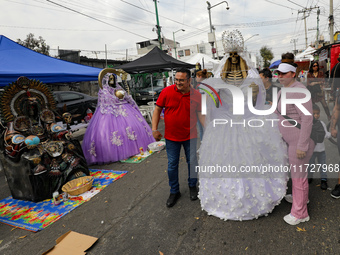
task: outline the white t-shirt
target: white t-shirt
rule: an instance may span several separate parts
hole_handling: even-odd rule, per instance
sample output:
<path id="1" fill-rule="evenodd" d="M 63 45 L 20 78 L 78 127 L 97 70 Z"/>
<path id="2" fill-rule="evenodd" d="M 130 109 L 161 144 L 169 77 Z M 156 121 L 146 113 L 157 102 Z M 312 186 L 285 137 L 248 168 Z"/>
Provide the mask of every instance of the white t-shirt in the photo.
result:
<path id="1" fill-rule="evenodd" d="M 315 147 L 314 152 L 320 152 L 325 151 L 325 147 L 324 142 L 320 143 L 317 143 Z M 328 138 L 332 137 L 331 136 L 331 133 L 327 131 L 327 130 L 326 126 L 324 122 L 320 120 L 320 121 L 323 126 L 326 133 L 325 135 L 325 139 Z"/>

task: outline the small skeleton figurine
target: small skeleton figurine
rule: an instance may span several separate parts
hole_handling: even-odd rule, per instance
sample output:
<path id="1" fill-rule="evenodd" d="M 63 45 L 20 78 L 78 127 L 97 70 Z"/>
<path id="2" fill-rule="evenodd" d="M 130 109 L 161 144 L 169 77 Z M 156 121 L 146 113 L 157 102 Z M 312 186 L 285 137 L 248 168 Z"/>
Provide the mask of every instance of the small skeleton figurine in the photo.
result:
<path id="1" fill-rule="evenodd" d="M 72 115 L 69 113 L 67 112 L 63 114 L 62 117 L 64 121 L 67 125 L 67 130 L 70 130 L 70 124 L 72 120 Z"/>

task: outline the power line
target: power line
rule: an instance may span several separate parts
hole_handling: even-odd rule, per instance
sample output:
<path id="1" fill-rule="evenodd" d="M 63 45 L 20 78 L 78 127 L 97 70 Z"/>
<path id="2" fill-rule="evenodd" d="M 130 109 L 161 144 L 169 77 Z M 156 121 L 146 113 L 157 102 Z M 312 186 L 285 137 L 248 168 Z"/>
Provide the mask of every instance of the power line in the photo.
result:
<path id="1" fill-rule="evenodd" d="M 23 3 L 11 0 L 3 0 L 5 1 L 14 3 L 18 4 L 22 4 L 23 5 L 36 7 L 40 8 L 53 10 L 56 11 L 64 12 L 66 11 L 59 10 L 55 8 L 49 8 L 36 5 L 25 3 Z M 34 0 L 37 2 L 41 3 L 43 2 L 38 2 L 40 1 Z M 44 3 L 42 4 L 47 4 L 45 3 Z"/>
<path id="2" fill-rule="evenodd" d="M 79 31 L 96 32 L 116 32 L 119 30 L 105 29 L 100 30 L 98 29 L 91 29 L 93 30 L 87 29 L 79 29 L 61 28 L 52 28 L 34 27 L 17 26 L 1 25 L 0 26 L 1 27 L 8 27 L 12 28 L 27 29 L 33 29 L 46 30 L 50 30 L 67 31 Z M 141 29 L 137 29 L 135 30 L 139 30 Z"/>
<path id="3" fill-rule="evenodd" d="M 273 4 L 283 7 L 287 8 L 291 10 L 296 10 L 296 9 L 283 5 L 276 3 L 268 0 L 264 0 L 266 1 Z"/>
<path id="4" fill-rule="evenodd" d="M 298 4 L 290 0 L 287 0 L 287 1 L 292 3 L 300 7 L 305 8 L 305 7 Z"/>
<path id="5" fill-rule="evenodd" d="M 275 25 L 287 23 L 294 22 L 297 20 L 294 18 L 290 18 L 288 19 L 279 20 L 267 21 L 257 22 L 245 23 L 231 24 L 213 25 L 215 26 L 232 27 L 238 28 L 251 27 L 257 27 Z M 302 18 L 298 18 L 298 20 L 300 19 Z"/>
<path id="6" fill-rule="evenodd" d="M 131 23 L 134 21 L 138 24 L 144 24 L 149 26 L 151 25 L 152 26 L 154 24 L 145 22 L 139 19 L 134 18 L 134 17 L 120 9 L 116 6 L 115 7 L 114 5 L 115 10 L 119 10 L 119 14 L 123 14 L 123 17 L 119 18 L 119 16 L 115 16 L 115 18 L 101 15 L 100 16 L 97 14 L 100 9 L 96 8 L 96 12 L 91 16 L 93 17 L 99 17 L 102 19 L 113 20 L 126 22 Z M 64 1 L 62 2 L 66 2 L 68 6 L 72 6 L 73 7 L 77 6 L 79 8 L 88 10 L 91 12 L 95 11 L 94 10 L 93 6 L 85 3 L 84 1 L 74 0 L 72 2 L 70 1 Z M 102 7 L 102 12 L 106 13 L 107 8 L 104 8 L 105 7 L 101 5 L 98 7 Z M 105 1 L 105 3 L 108 7 L 108 8 L 112 8 L 113 6 L 109 5 Z M 58 0 L 61 1 L 63 0 Z M 76 9 L 78 8 L 73 8 Z"/>
<path id="7" fill-rule="evenodd" d="M 138 34 L 121 28 L 122 27 L 115 26 L 111 24 L 101 20 L 88 15 L 83 13 L 70 8 L 54 2 L 50 0 L 45 0 L 53 4 L 57 5 L 61 7 L 69 10 L 79 14 L 87 17 L 100 22 L 108 25 L 114 27 L 131 34 L 136 35 L 143 38 L 148 39 L 150 39 L 146 37 Z"/>
<path id="8" fill-rule="evenodd" d="M 185 26 L 196 29 L 200 30 L 199 28 L 193 27 L 183 23 L 177 21 L 163 16 L 162 15 L 158 15 L 161 17 L 167 19 L 171 21 L 182 25 Z M 140 7 L 131 3 L 127 2 L 123 0 L 120 0 L 123 2 L 137 8 L 150 13 L 155 14 L 155 13 Z"/>

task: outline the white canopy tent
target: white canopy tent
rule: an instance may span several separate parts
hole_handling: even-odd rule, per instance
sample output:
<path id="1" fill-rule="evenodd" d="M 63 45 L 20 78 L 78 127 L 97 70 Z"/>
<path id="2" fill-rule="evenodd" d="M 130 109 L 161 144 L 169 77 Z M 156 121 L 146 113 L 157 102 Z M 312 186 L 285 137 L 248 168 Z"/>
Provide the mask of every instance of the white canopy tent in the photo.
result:
<path id="1" fill-rule="evenodd" d="M 312 61 L 314 58 L 312 54 L 313 53 L 317 50 L 316 49 L 310 46 L 308 46 L 307 49 L 306 49 L 302 52 L 296 55 L 295 58 L 296 61 L 308 60 Z"/>
<path id="2" fill-rule="evenodd" d="M 204 69 L 212 70 L 219 65 L 219 60 L 212 59 L 211 57 L 205 54 L 199 53 L 197 53 L 190 58 L 186 60 L 183 60 L 186 62 L 195 65 L 196 63 L 200 63 L 201 64 L 201 68 Z"/>

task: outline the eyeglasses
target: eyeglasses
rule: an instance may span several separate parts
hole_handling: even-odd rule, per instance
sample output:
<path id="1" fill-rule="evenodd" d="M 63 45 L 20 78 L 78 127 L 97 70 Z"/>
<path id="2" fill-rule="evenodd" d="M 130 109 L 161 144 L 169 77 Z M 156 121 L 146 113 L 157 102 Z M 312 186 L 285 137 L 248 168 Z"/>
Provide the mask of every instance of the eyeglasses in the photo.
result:
<path id="1" fill-rule="evenodd" d="M 176 79 L 175 77 L 175 82 L 182 83 L 186 82 L 185 81 L 190 79 L 191 78 L 183 79 Z"/>
<path id="2" fill-rule="evenodd" d="M 318 65 L 313 65 L 313 67 L 318 67 Z"/>

